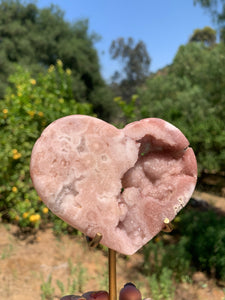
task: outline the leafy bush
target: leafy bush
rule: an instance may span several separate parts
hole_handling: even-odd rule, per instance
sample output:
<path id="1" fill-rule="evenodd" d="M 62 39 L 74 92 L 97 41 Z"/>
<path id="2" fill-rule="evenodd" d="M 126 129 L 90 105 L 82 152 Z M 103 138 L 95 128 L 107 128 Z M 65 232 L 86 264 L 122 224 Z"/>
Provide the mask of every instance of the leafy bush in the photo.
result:
<path id="1" fill-rule="evenodd" d="M 168 240 L 161 234 L 143 248 L 144 260 L 144 270 L 148 276 L 152 276 L 153 272 L 157 277 L 159 277 L 163 268 L 167 268 L 173 271 L 173 275 L 177 280 L 181 281 L 185 278 L 189 278 L 194 270 L 205 271 L 208 275 L 212 275 L 219 279 L 225 279 L 225 262 L 224 258 L 225 248 L 225 234 L 224 230 L 225 226 L 225 219 L 219 216 L 214 211 L 201 211 L 187 210 L 179 215 L 175 220 L 179 221 L 179 226 L 169 235 L 173 235 L 172 242 L 168 242 Z"/>
<path id="2" fill-rule="evenodd" d="M 29 72 L 18 66 L 16 73 L 10 77 L 11 86 L 7 91 L 5 98 L 0 101 L 0 136 L 1 146 L 0 159 L 1 163 L 0 184 L 0 212 L 2 217 L 17 222 L 21 227 L 32 226 L 37 227 L 49 218 L 49 213 L 47 208 L 41 201 L 32 185 L 29 172 L 29 166 L 32 147 L 44 128 L 54 120 L 67 115 L 74 114 L 80 114 L 93 115 L 91 104 L 85 103 L 78 103 L 73 97 L 71 82 L 71 70 L 63 68 L 62 62 L 59 59 L 56 66 L 51 65 L 45 74 L 39 74 L 36 79 L 32 78 Z M 51 220 L 59 220 L 51 214 Z"/>
<path id="3" fill-rule="evenodd" d="M 208 211 L 196 212 L 191 210 L 186 212 L 181 215 L 181 222 L 179 228 L 179 233 L 187 238 L 187 242 L 185 246 L 187 252 L 191 254 L 191 262 L 195 267 L 196 269 L 207 272 L 209 275 L 213 275 L 217 278 L 225 279 L 225 261 L 224 257 L 225 249 L 225 218 L 220 216 L 213 211 Z"/>

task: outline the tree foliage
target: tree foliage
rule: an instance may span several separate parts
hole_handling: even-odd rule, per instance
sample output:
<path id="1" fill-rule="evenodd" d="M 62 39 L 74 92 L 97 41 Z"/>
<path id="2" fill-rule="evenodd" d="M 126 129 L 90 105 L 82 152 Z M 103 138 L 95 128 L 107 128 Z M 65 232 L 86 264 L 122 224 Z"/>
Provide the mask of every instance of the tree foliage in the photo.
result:
<path id="1" fill-rule="evenodd" d="M 225 0 L 194 0 L 194 4 L 195 4 L 199 3 L 202 7 L 210 12 L 214 21 L 216 22 L 219 27 L 220 40 L 225 43 Z"/>
<path id="2" fill-rule="evenodd" d="M 167 68 L 166 72 L 160 72 L 148 79 L 144 88 L 139 90 L 140 103 L 140 118 L 147 117 L 157 117 L 162 118 L 176 125 L 188 138 L 197 156 L 199 170 L 217 171 L 221 171 L 225 169 L 225 153 L 224 149 L 225 139 L 225 127 L 224 123 L 225 115 L 225 71 L 224 67 L 225 63 L 225 45 L 219 44 L 211 49 L 202 44 L 194 43 L 190 43 L 180 47 L 175 57 L 172 65 Z"/>
<path id="3" fill-rule="evenodd" d="M 53 5 L 50 8 L 38 9 L 36 5 L 32 3 L 24 4 L 20 1 L 14 0 L 7 1 L 3 0 L 0 3 L 0 98 L 4 96 L 4 91 L 7 85 L 7 78 L 13 72 L 15 62 L 28 68 L 34 76 L 38 72 L 45 70 L 52 64 L 56 63 L 57 59 L 61 59 L 65 67 L 72 70 L 73 77 L 75 84 L 78 76 L 80 80 L 80 93 L 75 95 L 77 100 L 84 98 L 89 99 L 91 94 L 96 88 L 104 86 L 99 70 L 99 63 L 97 53 L 94 47 L 94 42 L 97 35 L 90 35 L 89 33 L 87 20 L 80 21 L 74 24 L 70 24 L 64 20 L 64 14 L 58 7 Z"/>
<path id="4" fill-rule="evenodd" d="M 194 30 L 193 34 L 192 35 L 189 40 L 189 42 L 201 42 L 205 44 L 207 46 L 213 46 L 215 44 L 216 40 L 216 31 L 210 27 L 207 26 L 202 29 L 198 29 Z"/>
<path id="5" fill-rule="evenodd" d="M 212 16 L 216 18 L 216 21 L 225 21 L 224 16 L 225 11 L 224 8 L 225 4 L 225 0 L 194 0 L 194 4 L 199 4 L 205 9 L 209 10 L 212 15 Z"/>
<path id="6" fill-rule="evenodd" d="M 113 77 L 113 81 L 119 83 L 119 89 L 123 97 L 127 98 L 134 94 L 137 87 L 138 86 L 143 83 L 146 78 L 149 74 L 150 58 L 145 45 L 143 41 L 140 41 L 136 44 L 132 38 L 128 38 L 127 42 L 124 38 L 119 38 L 111 42 L 110 52 L 112 59 L 118 59 L 123 67 L 122 72 L 116 71 Z"/>

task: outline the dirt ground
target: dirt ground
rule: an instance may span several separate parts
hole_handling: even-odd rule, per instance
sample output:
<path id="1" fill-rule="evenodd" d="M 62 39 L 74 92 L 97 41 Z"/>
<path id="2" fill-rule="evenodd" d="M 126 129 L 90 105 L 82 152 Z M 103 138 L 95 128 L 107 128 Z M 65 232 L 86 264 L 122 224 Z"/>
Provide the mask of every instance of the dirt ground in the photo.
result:
<path id="1" fill-rule="evenodd" d="M 25 235 L 18 234 L 18 229 L 15 225 L 4 224 L 0 223 L 0 300 L 40 300 L 43 293 L 43 283 L 52 282 L 45 285 L 45 292 L 48 291 L 52 294 L 51 300 L 59 299 L 63 295 L 57 284 L 58 279 L 65 288 L 64 295 L 68 292 L 68 288 L 74 283 L 79 294 L 86 291 L 103 289 L 107 289 L 107 253 L 98 249 L 89 249 L 87 243 L 83 237 L 74 237 L 64 236 L 60 238 L 55 237 L 51 229 L 40 230 L 33 234 Z M 206 277 L 203 273 L 198 272 L 193 275 L 192 283 L 183 283 L 176 287 L 176 294 L 175 299 L 180 300 L 225 300 L 225 287 Z M 140 271 L 140 267 L 143 261 L 142 255 L 138 253 L 129 257 L 118 255 L 117 260 L 117 279 L 118 291 L 126 282 L 130 281 L 134 282 L 141 291 L 144 298 L 150 296 L 150 293 L 148 281 Z M 225 198 L 222 204 L 223 206 L 225 202 Z"/>

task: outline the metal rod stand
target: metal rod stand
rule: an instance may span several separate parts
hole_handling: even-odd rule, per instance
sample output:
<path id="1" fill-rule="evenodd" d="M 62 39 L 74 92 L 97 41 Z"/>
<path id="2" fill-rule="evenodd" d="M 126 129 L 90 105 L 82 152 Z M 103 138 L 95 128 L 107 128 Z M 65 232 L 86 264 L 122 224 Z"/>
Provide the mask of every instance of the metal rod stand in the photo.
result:
<path id="1" fill-rule="evenodd" d="M 109 275 L 109 300 L 116 300 L 117 298 L 117 292 L 116 275 L 116 251 L 113 250 L 109 248 L 108 251 L 108 257 Z"/>

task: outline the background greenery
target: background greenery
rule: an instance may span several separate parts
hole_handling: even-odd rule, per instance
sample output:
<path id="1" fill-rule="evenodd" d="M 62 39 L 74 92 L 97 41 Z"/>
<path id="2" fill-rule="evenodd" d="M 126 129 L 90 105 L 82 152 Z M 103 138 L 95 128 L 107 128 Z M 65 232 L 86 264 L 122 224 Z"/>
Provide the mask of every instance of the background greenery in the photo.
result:
<path id="1" fill-rule="evenodd" d="M 156 116 L 164 119 L 172 123 L 179 128 L 188 138 L 197 156 L 199 171 L 207 170 L 217 172 L 225 170 L 225 153 L 224 149 L 225 141 L 224 121 L 225 117 L 225 49 L 225 45 L 222 43 L 210 48 L 202 43 L 192 42 L 180 47 L 171 66 L 146 80 L 145 88 L 139 89 L 140 103 L 140 117 L 145 118 L 149 116 Z"/>
<path id="2" fill-rule="evenodd" d="M 80 103 L 73 98 L 71 69 L 64 70 L 62 61 L 58 60 L 56 66 L 51 65 L 46 73 L 41 73 L 34 79 L 28 71 L 18 66 L 16 72 L 9 77 L 9 82 L 12 86 L 7 89 L 4 100 L 0 101 L 1 122 L 0 139 L 2 144 L 0 155 L 1 166 L 0 179 L 1 184 L 0 189 L 1 198 L 0 205 L 1 214 L 7 218 L 17 221 L 19 225 L 24 226 L 32 225 L 39 226 L 41 219 L 46 220 L 45 216 L 49 211 L 41 202 L 32 186 L 29 171 L 29 165 L 32 148 L 36 140 L 44 128 L 50 123 L 60 117 L 72 114 L 84 114 L 93 115 L 92 105 L 84 102 Z"/>
<path id="3" fill-rule="evenodd" d="M 111 43 L 110 54 L 121 62 L 121 70 L 114 74 L 111 84 L 106 84 L 101 76 L 98 58 L 94 45 L 98 35 L 89 33 L 87 20 L 71 24 L 65 21 L 63 12 L 55 6 L 39 10 L 35 4 L 24 4 L 19 1 L 0 1 L 0 35 L 1 39 L 0 56 L 0 135 L 1 150 L 0 155 L 1 166 L 0 179 L 0 216 L 4 222 L 14 222 L 22 228 L 38 228 L 51 221 L 56 233 L 72 231 L 69 226 L 50 213 L 36 193 L 32 186 L 29 173 L 29 164 L 32 147 L 44 128 L 55 119 L 71 114 L 85 114 L 99 117 L 120 127 L 135 120 L 150 117 L 162 118 L 176 125 L 188 138 L 197 156 L 200 177 L 206 173 L 223 174 L 225 167 L 225 67 L 224 27 L 225 13 L 213 10 L 213 15 L 219 22 L 220 41 L 216 43 L 216 31 L 208 27 L 195 30 L 187 44 L 180 46 L 172 63 L 154 74 L 149 72 L 151 59 L 143 42 L 136 42 L 131 38 L 127 40 L 121 37 Z M 157 299 L 167 299 L 165 295 L 173 295 L 174 291 L 163 283 L 170 280 L 172 273 L 175 280 L 188 280 L 194 270 L 204 271 L 210 276 L 224 279 L 225 269 L 224 255 L 225 251 L 224 218 L 211 211 L 201 211 L 191 208 L 184 211 L 176 220 L 179 225 L 172 235 L 170 242 L 161 235 L 143 249 L 145 263 L 143 267 Z M 207 9 L 214 8 L 214 1 L 194 1 L 200 3 Z"/>

